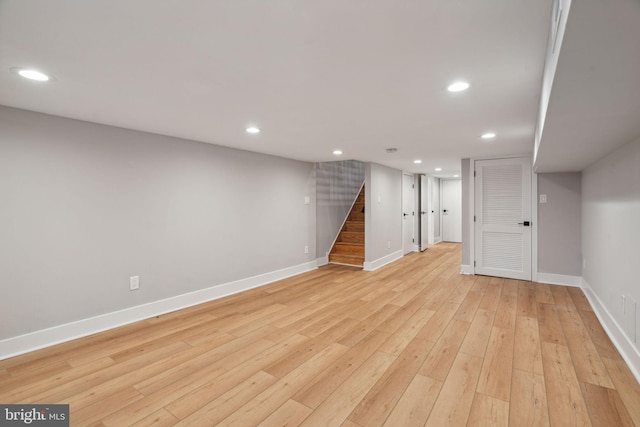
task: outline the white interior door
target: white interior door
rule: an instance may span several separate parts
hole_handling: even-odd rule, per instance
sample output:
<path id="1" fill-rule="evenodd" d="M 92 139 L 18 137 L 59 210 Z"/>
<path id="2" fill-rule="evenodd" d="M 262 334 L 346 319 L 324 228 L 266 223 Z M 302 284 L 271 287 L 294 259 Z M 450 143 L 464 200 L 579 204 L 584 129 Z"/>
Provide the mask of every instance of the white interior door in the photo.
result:
<path id="1" fill-rule="evenodd" d="M 429 244 L 429 219 L 430 215 L 429 192 L 428 185 L 429 187 L 429 180 L 427 176 L 421 174 L 420 179 L 420 214 L 419 218 L 420 222 L 420 250 L 423 251 L 427 249 Z"/>
<path id="2" fill-rule="evenodd" d="M 532 180 L 531 161 L 528 157 L 479 161 L 475 161 L 475 213 L 476 217 L 475 228 L 475 273 L 480 274 L 524 280 L 531 280 L 531 229 L 531 186 Z"/>
<path id="3" fill-rule="evenodd" d="M 461 180 L 442 180 L 442 240 L 449 242 L 461 242 L 462 232 L 462 217 L 461 213 L 462 205 L 462 201 Z"/>
<path id="4" fill-rule="evenodd" d="M 407 175 L 403 174 L 403 183 L 402 200 L 403 210 L 402 215 L 403 253 L 406 254 L 413 251 L 414 229 L 414 179 L 412 175 Z"/>

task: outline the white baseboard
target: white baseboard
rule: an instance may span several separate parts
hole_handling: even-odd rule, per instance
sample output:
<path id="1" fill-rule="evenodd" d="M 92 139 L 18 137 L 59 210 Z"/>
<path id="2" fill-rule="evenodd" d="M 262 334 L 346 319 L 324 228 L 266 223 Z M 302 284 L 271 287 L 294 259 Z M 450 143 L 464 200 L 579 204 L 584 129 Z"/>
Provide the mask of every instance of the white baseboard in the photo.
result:
<path id="1" fill-rule="evenodd" d="M 125 309 L 53 327 L 6 339 L 0 341 L 0 360 L 89 335 L 195 305 L 254 288 L 279 280 L 306 272 L 317 268 L 317 261 L 311 261 L 306 263 L 251 277 L 172 297 Z"/>
<path id="2" fill-rule="evenodd" d="M 416 244 L 414 244 L 413 247 L 413 252 L 420 252 L 420 246 Z"/>
<path id="3" fill-rule="evenodd" d="M 472 275 L 474 274 L 474 270 L 473 266 L 469 265 L 461 265 L 461 269 L 460 273 L 466 275 Z"/>
<path id="4" fill-rule="evenodd" d="M 376 260 L 371 262 L 364 262 L 363 271 L 373 271 L 395 261 L 402 258 L 404 255 L 402 250 L 394 252 Z"/>
<path id="5" fill-rule="evenodd" d="M 574 276 L 550 273 L 538 272 L 536 282 L 548 284 L 568 286 L 577 287 L 581 287 L 582 283 L 582 276 Z"/>
<path id="6" fill-rule="evenodd" d="M 604 329 L 632 372 L 638 382 L 640 382 L 640 352 L 631 341 L 624 332 L 622 328 L 616 321 L 599 298 L 593 291 L 589 284 L 583 278 L 581 286 L 595 313 Z"/>
<path id="7" fill-rule="evenodd" d="M 328 256 L 324 256 L 316 259 L 316 263 L 318 267 L 326 265 L 329 263 Z"/>

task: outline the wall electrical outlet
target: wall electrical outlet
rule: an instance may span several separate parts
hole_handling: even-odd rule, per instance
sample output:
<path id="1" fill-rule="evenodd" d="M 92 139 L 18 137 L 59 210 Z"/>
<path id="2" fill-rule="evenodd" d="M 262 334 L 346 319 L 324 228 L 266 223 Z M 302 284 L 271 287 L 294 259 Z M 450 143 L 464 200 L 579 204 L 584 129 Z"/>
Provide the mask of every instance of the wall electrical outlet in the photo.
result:
<path id="1" fill-rule="evenodd" d="M 309 248 L 310 247 L 306 246 L 304 248 L 304 253 L 307 254 L 309 253 Z"/>
<path id="2" fill-rule="evenodd" d="M 391 247 L 391 241 L 388 241 L 388 249 L 392 248 Z"/>
<path id="3" fill-rule="evenodd" d="M 309 196 L 305 196 L 304 199 L 304 203 L 305 205 L 309 205 L 310 203 L 310 198 Z"/>
<path id="4" fill-rule="evenodd" d="M 540 194 L 539 198 L 539 202 L 542 204 L 547 203 L 547 195 L 545 194 Z"/>
<path id="5" fill-rule="evenodd" d="M 130 279 L 130 290 L 135 290 L 139 289 L 139 276 L 131 276 Z"/>

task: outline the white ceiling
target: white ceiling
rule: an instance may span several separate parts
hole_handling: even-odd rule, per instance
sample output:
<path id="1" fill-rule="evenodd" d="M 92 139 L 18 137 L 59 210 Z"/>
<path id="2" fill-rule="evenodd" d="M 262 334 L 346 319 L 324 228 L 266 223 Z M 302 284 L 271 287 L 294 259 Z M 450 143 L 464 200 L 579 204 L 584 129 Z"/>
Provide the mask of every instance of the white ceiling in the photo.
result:
<path id="1" fill-rule="evenodd" d="M 537 155 L 536 172 L 579 171 L 618 147 L 640 137 L 640 0 L 576 0 L 572 2 L 552 89 L 540 146 Z"/>
<path id="2" fill-rule="evenodd" d="M 100 1 L 66 0 L 4 0 L 0 2 L 0 104 L 72 118 L 179 137 L 313 162 L 337 160 L 331 153 L 337 147 L 344 151 L 342 158 L 374 162 L 416 173 L 433 173 L 434 167 L 442 167 L 444 176 L 460 172 L 460 158 L 532 152 L 545 51 L 551 11 L 551 1 L 512 0 L 332 1 L 289 0 L 197 1 L 118 0 Z M 56 81 L 45 83 L 26 81 L 10 70 L 14 67 L 34 67 L 53 75 Z M 449 82 L 463 77 L 472 85 L 466 93 L 452 94 L 445 90 Z M 499 135 L 493 142 L 483 142 L 479 136 L 490 129 Z M 243 129 L 251 123 L 263 129 L 259 135 L 247 135 Z M 396 154 L 384 153 L 387 147 L 399 148 Z M 424 160 L 420 166 L 412 163 L 416 158 Z"/>

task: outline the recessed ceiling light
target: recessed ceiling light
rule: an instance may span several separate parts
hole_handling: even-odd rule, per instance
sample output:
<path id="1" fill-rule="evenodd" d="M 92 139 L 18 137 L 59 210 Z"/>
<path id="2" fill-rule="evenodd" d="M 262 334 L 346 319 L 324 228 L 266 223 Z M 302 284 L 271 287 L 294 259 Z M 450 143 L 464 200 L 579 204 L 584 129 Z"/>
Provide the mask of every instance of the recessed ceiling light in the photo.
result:
<path id="1" fill-rule="evenodd" d="M 49 76 L 43 73 L 36 70 L 30 69 L 16 69 L 17 73 L 21 76 L 28 79 L 38 81 L 42 81 L 42 82 L 50 80 Z"/>
<path id="2" fill-rule="evenodd" d="M 340 150 L 334 150 L 333 153 L 334 155 L 338 156 L 343 154 L 344 153 Z"/>
<path id="3" fill-rule="evenodd" d="M 247 133 L 254 134 L 260 133 L 261 130 L 259 128 L 252 126 L 251 127 L 247 127 L 246 130 Z"/>
<path id="4" fill-rule="evenodd" d="M 463 91 L 469 88 L 469 83 L 462 81 L 457 81 L 447 86 L 447 90 L 451 92 L 458 92 Z"/>
<path id="5" fill-rule="evenodd" d="M 454 178 L 458 178 L 460 176 L 458 174 L 454 174 L 453 176 Z"/>
<path id="6" fill-rule="evenodd" d="M 437 166 L 434 170 L 437 172 L 443 171 L 442 170 L 442 168 L 438 167 Z"/>
<path id="7" fill-rule="evenodd" d="M 414 160 L 414 164 L 421 164 L 422 162 L 422 160 L 416 159 L 418 160 Z"/>
<path id="8" fill-rule="evenodd" d="M 488 133 L 484 133 L 481 137 L 483 139 L 492 139 L 496 137 L 496 134 L 492 132 L 486 132 Z"/>

